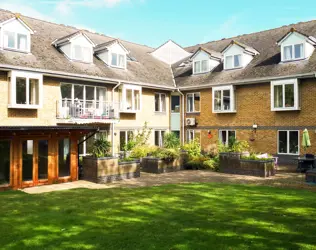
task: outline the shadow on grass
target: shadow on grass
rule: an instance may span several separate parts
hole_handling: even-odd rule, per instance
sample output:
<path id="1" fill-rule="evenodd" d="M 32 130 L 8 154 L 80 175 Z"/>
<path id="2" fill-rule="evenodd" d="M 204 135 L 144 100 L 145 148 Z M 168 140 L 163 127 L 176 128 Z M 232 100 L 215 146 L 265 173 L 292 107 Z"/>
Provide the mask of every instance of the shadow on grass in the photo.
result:
<path id="1" fill-rule="evenodd" d="M 277 249 L 312 249 L 316 244 L 316 239 L 313 228 L 316 228 L 316 203 L 314 192 L 255 186 L 231 185 L 210 183 L 208 184 L 193 184 L 171 185 L 147 188 L 93 190 L 81 189 L 33 195 L 13 191 L 0 193 L 0 204 L 1 208 L 0 225 L 1 236 L 0 243 L 2 249 L 54 249 L 58 248 L 67 249 Z"/>

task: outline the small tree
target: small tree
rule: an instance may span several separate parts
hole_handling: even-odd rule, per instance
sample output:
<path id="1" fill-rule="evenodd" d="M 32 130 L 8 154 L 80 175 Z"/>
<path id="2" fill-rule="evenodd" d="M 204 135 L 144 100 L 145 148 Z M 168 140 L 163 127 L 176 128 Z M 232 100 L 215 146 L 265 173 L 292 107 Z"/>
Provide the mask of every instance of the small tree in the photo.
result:
<path id="1" fill-rule="evenodd" d="M 101 138 L 95 140 L 92 147 L 92 152 L 93 156 L 97 157 L 98 158 L 110 156 L 111 144 L 104 136 L 99 137 Z"/>
<path id="2" fill-rule="evenodd" d="M 171 132 L 164 134 L 164 139 L 163 144 L 165 148 L 175 149 L 180 148 L 180 140 L 175 133 Z"/>

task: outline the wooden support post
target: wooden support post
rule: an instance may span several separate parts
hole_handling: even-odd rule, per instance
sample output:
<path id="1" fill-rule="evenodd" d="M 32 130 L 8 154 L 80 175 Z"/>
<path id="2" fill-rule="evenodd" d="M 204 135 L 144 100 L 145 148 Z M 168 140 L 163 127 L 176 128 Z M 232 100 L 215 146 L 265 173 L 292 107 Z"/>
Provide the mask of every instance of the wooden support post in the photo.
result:
<path id="1" fill-rule="evenodd" d="M 70 153 L 71 151 L 70 166 L 70 170 L 71 180 L 74 181 L 78 180 L 78 137 L 74 135 L 70 137 L 71 144 Z"/>

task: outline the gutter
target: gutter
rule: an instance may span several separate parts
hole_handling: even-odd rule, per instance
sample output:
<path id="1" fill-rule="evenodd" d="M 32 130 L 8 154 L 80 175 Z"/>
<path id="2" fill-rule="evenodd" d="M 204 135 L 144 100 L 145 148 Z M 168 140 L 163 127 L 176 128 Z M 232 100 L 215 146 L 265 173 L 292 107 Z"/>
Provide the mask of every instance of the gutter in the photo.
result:
<path id="1" fill-rule="evenodd" d="M 184 103 L 185 103 L 184 100 L 184 95 L 178 88 L 177 91 L 181 96 L 182 97 L 181 100 L 182 98 L 181 112 L 182 126 L 181 130 L 182 134 L 182 145 L 184 145 L 185 138 L 184 125 L 184 108 L 185 110 Z"/>
<path id="2" fill-rule="evenodd" d="M 65 78 L 66 79 L 85 80 L 93 82 L 100 82 L 116 84 L 117 82 L 121 82 L 123 83 L 136 85 L 143 86 L 148 88 L 168 90 L 175 90 L 175 87 L 172 87 L 154 84 L 148 83 L 131 81 L 112 78 L 94 76 L 82 74 L 68 73 L 66 72 L 49 70 L 33 68 L 19 66 L 15 66 L 4 64 L 0 64 L 0 69 L 8 71 L 13 70 L 28 71 L 41 73 L 46 76 L 57 77 Z"/>
<path id="3" fill-rule="evenodd" d="M 197 86 L 189 86 L 179 87 L 179 89 L 184 90 L 192 90 L 208 88 L 220 86 L 231 85 L 246 85 L 250 84 L 268 82 L 274 80 L 278 80 L 296 78 L 302 78 L 300 79 L 307 78 L 316 78 L 316 72 L 309 72 L 311 73 L 300 74 L 284 76 L 274 77 L 269 77 L 255 78 L 247 80 L 243 80 L 228 82 L 224 83 L 212 84 L 205 84 Z"/>

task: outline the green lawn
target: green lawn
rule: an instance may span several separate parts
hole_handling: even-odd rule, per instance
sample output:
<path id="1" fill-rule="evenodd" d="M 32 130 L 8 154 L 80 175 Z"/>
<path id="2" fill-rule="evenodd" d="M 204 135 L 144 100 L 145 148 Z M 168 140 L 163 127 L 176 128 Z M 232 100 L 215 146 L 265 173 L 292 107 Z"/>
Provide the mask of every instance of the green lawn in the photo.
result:
<path id="1" fill-rule="evenodd" d="M 36 195 L 30 195 L 16 191 L 0 192 L 0 249 L 6 249 L 112 249 L 165 249 L 169 250 L 182 249 L 293 249 L 316 249 L 316 193 L 309 191 L 238 185 L 212 184 L 191 184 L 187 185 L 171 185 L 147 188 L 94 190 L 81 189 Z"/>

